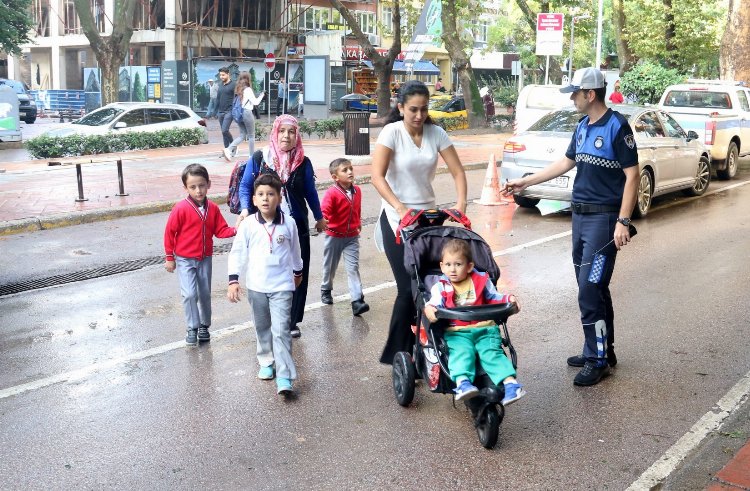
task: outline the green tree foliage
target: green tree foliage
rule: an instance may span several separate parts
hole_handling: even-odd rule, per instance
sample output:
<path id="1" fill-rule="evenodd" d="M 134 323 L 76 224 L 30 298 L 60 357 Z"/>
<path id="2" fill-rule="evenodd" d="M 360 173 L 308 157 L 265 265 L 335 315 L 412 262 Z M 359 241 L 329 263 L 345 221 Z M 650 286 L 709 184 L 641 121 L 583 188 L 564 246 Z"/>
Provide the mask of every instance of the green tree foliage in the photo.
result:
<path id="1" fill-rule="evenodd" d="M 0 4 L 0 51 L 20 55 L 21 51 L 20 46 L 30 42 L 28 35 L 34 25 L 32 20 L 29 15 L 29 8 L 31 4 L 31 0 L 3 0 Z"/>
<path id="2" fill-rule="evenodd" d="M 133 101 L 144 102 L 147 100 L 146 95 L 146 87 L 141 81 L 140 75 L 137 71 L 134 76 L 133 83 L 133 92 L 132 99 Z"/>
<path id="3" fill-rule="evenodd" d="M 621 77 L 621 90 L 628 98 L 634 98 L 636 102 L 640 104 L 649 103 L 653 104 L 657 103 L 667 86 L 684 82 L 686 77 L 680 74 L 676 69 L 669 69 L 664 67 L 659 64 L 648 61 L 641 61 Z"/>
<path id="4" fill-rule="evenodd" d="M 722 2 L 699 0 L 671 0 L 671 8 L 662 0 L 628 0 L 623 2 L 626 23 L 623 34 L 635 57 L 639 59 L 662 62 L 684 73 L 690 73 L 694 76 L 709 77 L 718 76 L 720 42 L 727 15 L 726 4 Z M 670 26 L 668 13 L 674 18 L 673 26 L 674 36 L 668 44 L 667 33 Z"/>

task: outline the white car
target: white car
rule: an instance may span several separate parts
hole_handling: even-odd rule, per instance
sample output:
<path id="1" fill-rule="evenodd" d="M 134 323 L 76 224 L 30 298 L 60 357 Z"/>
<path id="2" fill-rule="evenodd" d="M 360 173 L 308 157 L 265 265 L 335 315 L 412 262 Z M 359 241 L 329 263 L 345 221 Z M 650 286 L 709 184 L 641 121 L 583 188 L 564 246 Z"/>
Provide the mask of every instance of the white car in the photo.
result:
<path id="1" fill-rule="evenodd" d="M 203 134 L 201 143 L 208 143 L 208 134 L 205 120 L 199 116 L 187 106 L 175 104 L 128 102 L 119 102 L 110 104 L 95 110 L 75 121 L 62 125 L 45 133 L 46 136 L 93 135 L 102 135 L 112 132 L 155 132 L 167 129 L 182 128 L 192 128 L 201 129 Z"/>
<path id="2" fill-rule="evenodd" d="M 681 190 L 692 196 L 703 195 L 710 184 L 711 176 L 709 153 L 694 131 L 686 133 L 670 115 L 653 107 L 620 105 L 612 107 L 625 116 L 633 129 L 638 150 L 640 176 L 634 216 L 646 216 L 654 196 Z M 505 142 L 502 165 L 502 178 L 515 179 L 537 172 L 550 163 L 564 156 L 576 126 L 582 115 L 573 109 L 562 109 L 549 114 L 530 127 L 528 131 L 515 135 Z M 515 203 L 523 207 L 535 207 L 541 199 L 571 201 L 573 184 L 576 177 L 576 167 L 568 172 L 549 181 L 529 187 L 514 196 Z"/>

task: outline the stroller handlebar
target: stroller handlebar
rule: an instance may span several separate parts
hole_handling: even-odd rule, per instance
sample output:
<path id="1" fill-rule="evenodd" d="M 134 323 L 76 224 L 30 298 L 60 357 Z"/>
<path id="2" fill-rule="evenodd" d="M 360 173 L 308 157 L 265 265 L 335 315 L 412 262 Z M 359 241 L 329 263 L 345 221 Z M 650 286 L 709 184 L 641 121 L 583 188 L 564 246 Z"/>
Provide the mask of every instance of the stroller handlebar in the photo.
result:
<path id="1" fill-rule="evenodd" d="M 492 320 L 496 322 L 505 322 L 512 315 L 517 314 L 520 310 L 517 301 L 512 301 L 507 303 L 503 303 L 473 306 L 462 306 L 451 308 L 438 308 L 435 315 L 439 319 L 469 321 L 475 321 Z"/>
<path id="2" fill-rule="evenodd" d="M 406 215 L 400 221 L 395 234 L 396 243 L 400 244 L 402 240 L 407 238 L 409 233 L 404 229 L 416 224 L 417 228 L 432 226 L 442 226 L 446 220 L 450 219 L 459 223 L 467 229 L 471 230 L 471 223 L 468 217 L 459 210 L 446 208 L 447 209 L 409 209 Z"/>

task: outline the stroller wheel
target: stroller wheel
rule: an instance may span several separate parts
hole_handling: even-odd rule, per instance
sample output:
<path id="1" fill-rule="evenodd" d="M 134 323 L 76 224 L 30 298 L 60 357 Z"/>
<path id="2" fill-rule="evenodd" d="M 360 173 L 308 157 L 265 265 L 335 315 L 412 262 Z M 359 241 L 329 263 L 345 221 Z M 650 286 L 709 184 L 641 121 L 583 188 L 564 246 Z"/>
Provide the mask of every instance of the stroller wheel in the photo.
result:
<path id="1" fill-rule="evenodd" d="M 501 417 L 498 413 L 498 407 L 494 404 L 487 404 L 480 412 L 475 421 L 477 431 L 480 442 L 484 448 L 490 449 L 494 448 L 498 440 L 499 428 Z M 499 405 L 500 411 L 504 411 L 503 407 Z"/>
<path id="2" fill-rule="evenodd" d="M 415 391 L 415 367 L 411 357 L 407 352 L 397 352 L 394 358 L 392 368 L 392 379 L 395 396 L 398 404 L 405 407 L 409 405 L 413 399 Z"/>

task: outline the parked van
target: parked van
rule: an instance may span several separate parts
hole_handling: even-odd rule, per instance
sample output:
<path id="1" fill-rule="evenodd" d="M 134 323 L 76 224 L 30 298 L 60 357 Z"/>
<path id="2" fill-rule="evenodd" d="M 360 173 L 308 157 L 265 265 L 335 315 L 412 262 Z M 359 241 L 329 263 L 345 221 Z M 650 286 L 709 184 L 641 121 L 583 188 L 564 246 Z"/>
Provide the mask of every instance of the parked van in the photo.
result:
<path id="1" fill-rule="evenodd" d="M 560 92 L 562 85 L 539 85 L 531 84 L 524 87 L 520 92 L 516 106 L 516 110 L 514 126 L 514 133 L 518 133 L 526 130 L 543 116 L 553 111 L 574 105 L 570 99 L 570 94 Z"/>

